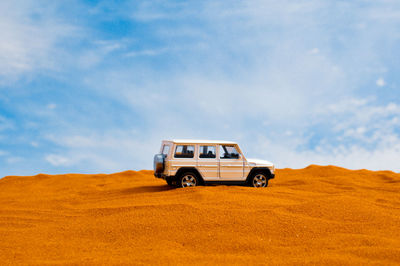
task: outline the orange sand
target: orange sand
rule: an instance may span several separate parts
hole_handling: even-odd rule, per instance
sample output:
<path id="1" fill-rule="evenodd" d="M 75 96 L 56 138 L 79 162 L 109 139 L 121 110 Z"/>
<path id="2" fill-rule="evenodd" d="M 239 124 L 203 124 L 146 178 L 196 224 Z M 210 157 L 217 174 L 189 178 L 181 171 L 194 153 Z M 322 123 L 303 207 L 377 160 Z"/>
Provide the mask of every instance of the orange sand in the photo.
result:
<path id="1" fill-rule="evenodd" d="M 277 171 L 277 176 L 266 189 L 235 186 L 213 186 L 179 189 L 170 188 L 161 180 L 153 178 L 151 171 L 130 171 L 108 175 L 101 174 L 95 175 L 68 174 L 64 175 L 41 175 L 25 177 L 11 176 L 0 179 L 0 261 L 4 264 L 177 264 L 316 264 L 320 265 L 367 264 L 391 265 L 400 264 L 400 175 L 389 171 L 374 172 L 365 170 L 353 171 L 331 166 L 310 166 L 301 170 L 282 169 Z"/>

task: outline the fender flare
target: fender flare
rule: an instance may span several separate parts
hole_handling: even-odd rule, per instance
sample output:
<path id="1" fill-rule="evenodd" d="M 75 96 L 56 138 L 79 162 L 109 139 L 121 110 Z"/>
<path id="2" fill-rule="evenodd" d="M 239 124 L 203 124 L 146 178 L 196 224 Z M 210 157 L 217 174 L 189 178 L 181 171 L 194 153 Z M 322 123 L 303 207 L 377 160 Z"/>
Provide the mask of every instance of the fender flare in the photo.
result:
<path id="1" fill-rule="evenodd" d="M 252 168 L 248 175 L 246 179 L 246 182 L 249 182 L 250 178 L 256 173 L 260 172 L 264 174 L 265 174 L 268 179 L 268 180 L 272 178 L 272 174 L 270 169 L 267 167 L 255 167 L 253 168 Z"/>
<path id="2" fill-rule="evenodd" d="M 179 177 L 185 172 L 192 172 L 196 174 L 199 179 L 200 182 L 204 184 L 204 180 L 202 176 L 198 170 L 194 167 L 183 167 L 179 168 L 175 175 L 175 179 L 178 180 Z"/>

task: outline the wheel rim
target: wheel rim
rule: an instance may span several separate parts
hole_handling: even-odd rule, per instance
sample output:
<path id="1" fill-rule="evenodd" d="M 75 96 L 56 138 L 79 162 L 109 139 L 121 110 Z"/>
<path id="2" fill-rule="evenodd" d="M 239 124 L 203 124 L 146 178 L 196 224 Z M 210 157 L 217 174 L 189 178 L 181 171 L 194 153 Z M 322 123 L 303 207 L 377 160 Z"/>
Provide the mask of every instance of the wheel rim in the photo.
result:
<path id="1" fill-rule="evenodd" d="M 256 187 L 265 187 L 267 183 L 267 180 L 265 176 L 261 174 L 259 174 L 255 176 L 253 180 L 253 186 Z"/>
<path id="2" fill-rule="evenodd" d="M 185 175 L 182 179 L 182 187 L 191 187 L 196 186 L 197 183 L 196 178 L 192 175 Z"/>

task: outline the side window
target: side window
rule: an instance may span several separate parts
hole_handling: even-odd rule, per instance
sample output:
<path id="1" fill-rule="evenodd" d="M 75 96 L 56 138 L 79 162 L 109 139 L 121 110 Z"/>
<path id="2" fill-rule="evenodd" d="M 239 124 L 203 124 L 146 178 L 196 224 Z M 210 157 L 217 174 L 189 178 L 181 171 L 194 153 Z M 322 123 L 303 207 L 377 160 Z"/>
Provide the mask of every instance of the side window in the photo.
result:
<path id="1" fill-rule="evenodd" d="M 194 146 L 192 145 L 177 145 L 176 147 L 175 154 L 175 158 L 193 158 L 194 156 Z"/>
<path id="2" fill-rule="evenodd" d="M 240 157 L 239 154 L 236 149 L 235 146 L 231 145 L 220 145 L 220 158 L 223 159 L 237 159 Z"/>
<path id="3" fill-rule="evenodd" d="M 200 146 L 199 158 L 216 158 L 216 150 L 215 146 Z"/>
<path id="4" fill-rule="evenodd" d="M 165 155 L 167 156 L 165 157 L 167 157 L 169 153 L 170 147 L 169 145 L 164 145 L 163 147 L 162 154 Z"/>

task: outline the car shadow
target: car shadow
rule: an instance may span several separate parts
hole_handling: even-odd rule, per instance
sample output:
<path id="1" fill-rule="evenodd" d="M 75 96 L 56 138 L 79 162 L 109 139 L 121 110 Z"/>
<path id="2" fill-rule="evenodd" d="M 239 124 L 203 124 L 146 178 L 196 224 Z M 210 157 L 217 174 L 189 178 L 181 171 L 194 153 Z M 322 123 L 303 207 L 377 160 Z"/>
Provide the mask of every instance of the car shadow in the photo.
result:
<path id="1" fill-rule="evenodd" d="M 157 185 L 153 186 L 144 186 L 134 187 L 123 189 L 122 188 L 119 192 L 122 194 L 134 194 L 147 193 L 151 193 L 162 192 L 176 189 L 177 188 L 172 186 L 166 185 L 161 185 L 155 186 Z"/>

